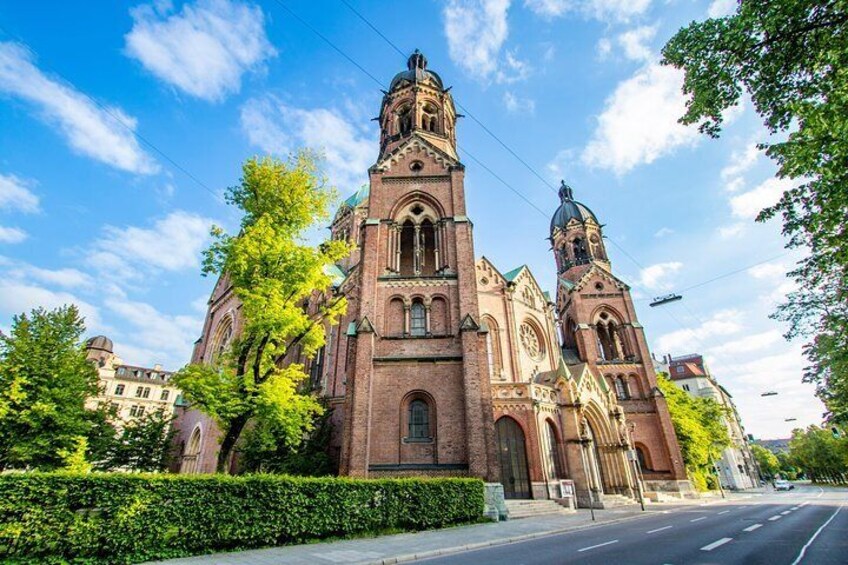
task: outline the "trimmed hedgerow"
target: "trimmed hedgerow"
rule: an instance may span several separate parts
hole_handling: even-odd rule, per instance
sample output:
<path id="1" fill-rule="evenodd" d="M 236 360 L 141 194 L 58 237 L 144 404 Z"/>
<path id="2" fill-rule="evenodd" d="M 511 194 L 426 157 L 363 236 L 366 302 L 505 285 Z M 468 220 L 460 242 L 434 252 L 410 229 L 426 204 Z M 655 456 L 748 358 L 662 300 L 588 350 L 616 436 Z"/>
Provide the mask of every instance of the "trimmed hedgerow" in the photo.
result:
<path id="1" fill-rule="evenodd" d="M 405 479 L 361 480 L 342 478 L 310 478 L 267 475 L 231 476 L 211 475 L 203 476 L 100 474 L 29 473 L 0 475 L 0 561 L 25 562 L 89 562 L 128 563 L 153 559 L 295 543 L 307 540 L 395 530 L 420 530 L 479 520 L 484 510 L 484 483 L 475 479 Z"/>

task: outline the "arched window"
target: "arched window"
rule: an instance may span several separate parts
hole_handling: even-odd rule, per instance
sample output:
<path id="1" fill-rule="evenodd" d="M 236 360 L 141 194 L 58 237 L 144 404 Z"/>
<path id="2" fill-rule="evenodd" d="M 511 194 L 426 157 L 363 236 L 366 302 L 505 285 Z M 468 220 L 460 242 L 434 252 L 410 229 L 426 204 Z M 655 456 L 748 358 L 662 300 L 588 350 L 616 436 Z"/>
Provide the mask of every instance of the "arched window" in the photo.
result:
<path id="1" fill-rule="evenodd" d="M 639 381 L 639 377 L 635 374 L 630 374 L 627 381 L 631 395 L 631 397 L 642 398 L 643 394 L 641 385 Z"/>
<path id="2" fill-rule="evenodd" d="M 414 399 L 409 403 L 408 414 L 408 439 L 431 439 L 429 406 L 426 401 L 419 399 Z"/>
<path id="3" fill-rule="evenodd" d="M 617 398 L 620 400 L 626 400 L 630 398 L 630 392 L 626 381 L 623 376 L 619 375 L 614 381 Z"/>
<path id="4" fill-rule="evenodd" d="M 578 237 L 573 240 L 572 245 L 573 253 L 575 262 L 579 264 L 587 262 L 589 258 L 584 239 Z"/>
<path id="5" fill-rule="evenodd" d="M 592 256 L 597 259 L 606 260 L 605 254 L 599 237 L 593 234 L 590 238 L 590 244 L 592 252 Z"/>
<path id="6" fill-rule="evenodd" d="M 422 129 L 429 132 L 438 133 L 437 128 L 438 130 L 437 124 L 438 110 L 433 104 L 426 104 L 423 109 L 422 116 Z"/>
<path id="7" fill-rule="evenodd" d="M 397 113 L 398 117 L 397 121 L 399 133 L 404 135 L 410 132 L 412 128 L 413 122 L 412 108 L 411 105 L 405 105 L 399 108 Z"/>
<path id="8" fill-rule="evenodd" d="M 502 361 L 500 343 L 500 337 L 498 325 L 491 317 L 486 316 L 483 320 L 487 326 L 489 330 L 486 336 L 487 356 L 489 368 L 489 375 L 490 379 L 501 376 L 502 370 Z"/>
<path id="9" fill-rule="evenodd" d="M 596 330 L 598 341 L 598 346 L 600 358 L 608 361 L 621 359 L 625 357 L 626 353 L 620 332 L 620 328 L 608 313 L 602 311 L 596 324 Z"/>
<path id="10" fill-rule="evenodd" d="M 410 334 L 417 337 L 426 335 L 426 311 L 423 304 L 420 300 L 416 300 L 411 304 L 410 315 Z"/>
<path id="11" fill-rule="evenodd" d="M 219 326 L 217 330 L 213 348 L 212 361 L 217 361 L 227 350 L 233 336 L 233 326 L 231 318 L 227 317 Z"/>
<path id="12" fill-rule="evenodd" d="M 412 276 L 415 271 L 415 266 L 416 230 L 414 225 L 411 220 L 407 220 L 402 226 L 400 240 L 401 253 L 400 260 L 400 275 Z"/>
<path id="13" fill-rule="evenodd" d="M 418 236 L 418 249 L 419 263 L 417 273 L 425 275 L 433 275 L 436 271 L 435 244 L 435 233 L 434 226 L 429 220 L 425 219 L 419 227 Z"/>
<path id="14" fill-rule="evenodd" d="M 638 464 L 641 471 L 651 471 L 650 463 L 648 458 L 644 447 L 640 445 L 636 445 L 635 447 L 637 459 Z"/>

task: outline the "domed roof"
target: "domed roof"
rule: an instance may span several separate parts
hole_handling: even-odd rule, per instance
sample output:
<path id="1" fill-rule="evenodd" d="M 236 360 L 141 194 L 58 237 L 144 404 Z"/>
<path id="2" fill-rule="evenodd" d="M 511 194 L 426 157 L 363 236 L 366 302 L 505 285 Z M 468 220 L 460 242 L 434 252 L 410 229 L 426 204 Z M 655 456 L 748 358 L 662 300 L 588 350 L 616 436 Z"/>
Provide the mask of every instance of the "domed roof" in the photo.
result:
<path id="1" fill-rule="evenodd" d="M 408 70 L 400 72 L 392 79 L 389 90 L 390 92 L 403 81 L 407 81 L 415 83 L 430 80 L 439 88 L 443 88 L 443 84 L 442 80 L 438 74 L 432 71 L 426 69 L 427 65 L 427 59 L 417 48 L 407 61 Z"/>
<path id="2" fill-rule="evenodd" d="M 555 212 L 551 220 L 550 228 L 552 232 L 556 228 L 564 228 L 572 219 L 576 219 L 582 223 L 589 219 L 596 223 L 599 223 L 593 212 L 587 207 L 581 203 L 574 200 L 572 188 L 561 181 L 561 185 L 559 192 L 561 203 Z"/>
<path id="3" fill-rule="evenodd" d="M 112 340 L 105 336 L 100 335 L 91 338 L 86 341 L 86 349 L 92 349 L 101 350 L 109 353 L 113 353 L 113 344 Z"/>

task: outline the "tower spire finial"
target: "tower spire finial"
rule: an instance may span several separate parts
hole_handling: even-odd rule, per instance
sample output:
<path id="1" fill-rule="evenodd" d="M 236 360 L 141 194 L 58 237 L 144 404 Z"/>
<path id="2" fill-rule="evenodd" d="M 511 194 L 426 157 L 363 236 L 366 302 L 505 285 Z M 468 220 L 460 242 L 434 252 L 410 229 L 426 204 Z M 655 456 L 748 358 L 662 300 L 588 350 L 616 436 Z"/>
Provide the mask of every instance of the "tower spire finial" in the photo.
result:
<path id="1" fill-rule="evenodd" d="M 413 52 L 408 59 L 407 66 L 409 70 L 422 69 L 426 69 L 427 65 L 427 61 L 426 57 L 422 54 L 420 50 L 416 48 Z"/>
<path id="2" fill-rule="evenodd" d="M 561 180 L 561 185 L 559 191 L 559 195 L 562 201 L 573 200 L 573 191 L 571 187 L 566 184 L 564 180 Z"/>

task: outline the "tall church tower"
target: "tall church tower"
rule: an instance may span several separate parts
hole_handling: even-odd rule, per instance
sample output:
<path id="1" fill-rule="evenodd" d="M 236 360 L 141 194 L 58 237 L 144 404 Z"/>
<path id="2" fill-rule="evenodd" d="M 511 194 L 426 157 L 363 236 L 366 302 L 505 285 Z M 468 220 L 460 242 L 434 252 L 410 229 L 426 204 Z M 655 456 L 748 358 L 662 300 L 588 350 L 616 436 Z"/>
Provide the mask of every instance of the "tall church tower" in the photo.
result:
<path id="1" fill-rule="evenodd" d="M 572 189 L 563 182 L 559 192 L 561 203 L 551 219 L 550 237 L 557 265 L 558 277 L 556 305 L 566 357 L 586 364 L 613 389 L 631 427 L 630 436 L 640 464 L 647 490 L 690 490 L 684 465 L 665 400 L 657 386 L 656 376 L 642 326 L 638 321 L 628 286 L 613 275 L 603 241 L 602 226 L 592 211 L 574 198 Z"/>
<path id="2" fill-rule="evenodd" d="M 418 50 L 409 57 L 407 70 L 395 75 L 383 99 L 379 119 L 381 130 L 379 158 L 370 170 L 367 216 L 358 223 L 359 260 L 348 275 L 356 278 L 349 300 L 349 347 L 340 474 L 365 477 L 413 475 L 466 475 L 497 481 L 498 474 L 493 437 L 492 404 L 485 347 L 485 328 L 480 328 L 471 222 L 465 213 L 464 167 L 457 157 L 455 136 L 456 112 L 451 96 L 436 73 L 427 68 L 427 59 Z"/>

